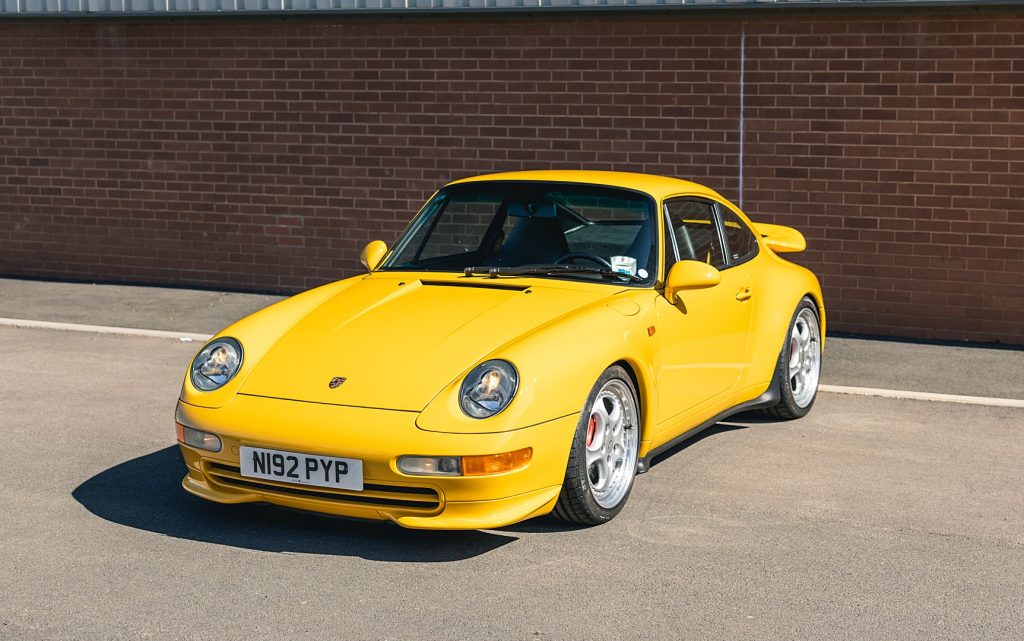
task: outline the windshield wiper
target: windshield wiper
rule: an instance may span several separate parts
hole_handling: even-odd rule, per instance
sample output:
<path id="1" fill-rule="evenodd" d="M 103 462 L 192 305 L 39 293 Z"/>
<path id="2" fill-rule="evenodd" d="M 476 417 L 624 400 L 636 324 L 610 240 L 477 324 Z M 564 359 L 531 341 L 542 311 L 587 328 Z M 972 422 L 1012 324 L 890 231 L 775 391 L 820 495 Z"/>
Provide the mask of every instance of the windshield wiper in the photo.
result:
<path id="1" fill-rule="evenodd" d="M 628 273 L 618 272 L 605 268 L 568 265 L 540 265 L 536 266 L 502 267 L 471 266 L 464 269 L 464 274 L 468 276 L 477 275 L 485 275 L 492 279 L 501 276 L 518 276 L 531 275 L 554 276 L 569 274 L 592 274 L 607 278 L 613 278 L 627 280 L 631 282 L 645 282 L 645 279 Z"/>

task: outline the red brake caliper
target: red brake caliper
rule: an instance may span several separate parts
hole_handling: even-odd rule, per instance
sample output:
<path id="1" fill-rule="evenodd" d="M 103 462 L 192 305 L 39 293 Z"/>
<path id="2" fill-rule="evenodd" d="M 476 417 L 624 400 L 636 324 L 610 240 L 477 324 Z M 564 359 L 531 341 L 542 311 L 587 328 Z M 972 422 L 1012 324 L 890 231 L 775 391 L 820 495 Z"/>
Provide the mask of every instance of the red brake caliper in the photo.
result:
<path id="1" fill-rule="evenodd" d="M 596 417 L 592 415 L 589 420 L 587 431 L 586 442 L 586 446 L 589 447 L 592 445 L 595 435 L 596 435 L 597 425 Z"/>

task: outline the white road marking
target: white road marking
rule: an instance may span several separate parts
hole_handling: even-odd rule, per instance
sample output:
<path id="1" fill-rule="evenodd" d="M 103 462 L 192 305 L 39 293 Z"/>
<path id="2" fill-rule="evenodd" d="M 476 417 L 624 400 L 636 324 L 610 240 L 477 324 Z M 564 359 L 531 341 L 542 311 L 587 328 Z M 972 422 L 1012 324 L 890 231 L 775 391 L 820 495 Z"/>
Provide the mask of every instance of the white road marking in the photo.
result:
<path id="1" fill-rule="evenodd" d="M 1002 407 L 1024 408 L 1024 400 L 990 397 L 982 397 L 925 392 L 871 388 L 829 385 L 819 385 L 819 391 L 829 393 L 916 400 Z"/>
<path id="2" fill-rule="evenodd" d="M 47 329 L 51 330 L 123 335 L 145 337 L 168 338 L 186 342 L 198 341 L 205 342 L 213 336 L 206 334 L 170 331 L 81 324 L 6 318 L 0 318 L 0 326 L 36 329 Z"/>
<path id="3" fill-rule="evenodd" d="M 970 396 L 914 391 L 832 385 L 823 384 L 818 387 L 820 392 L 852 395 L 928 401 L 1001 407 L 1024 408 L 1024 400 L 1003 398 Z M 207 342 L 213 335 L 207 334 L 81 324 L 6 318 L 0 318 L 0 326 L 107 334 L 175 339 L 184 342 Z"/>

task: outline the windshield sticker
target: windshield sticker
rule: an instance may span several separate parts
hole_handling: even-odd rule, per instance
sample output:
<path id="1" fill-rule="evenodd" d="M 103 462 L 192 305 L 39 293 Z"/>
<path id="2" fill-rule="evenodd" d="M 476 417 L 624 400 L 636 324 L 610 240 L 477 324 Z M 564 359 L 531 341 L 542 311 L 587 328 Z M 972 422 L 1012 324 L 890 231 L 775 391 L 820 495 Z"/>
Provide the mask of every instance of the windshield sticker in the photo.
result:
<path id="1" fill-rule="evenodd" d="M 612 256 L 610 261 L 613 271 L 626 274 L 632 276 L 636 275 L 637 269 L 637 261 L 635 258 L 628 256 Z"/>

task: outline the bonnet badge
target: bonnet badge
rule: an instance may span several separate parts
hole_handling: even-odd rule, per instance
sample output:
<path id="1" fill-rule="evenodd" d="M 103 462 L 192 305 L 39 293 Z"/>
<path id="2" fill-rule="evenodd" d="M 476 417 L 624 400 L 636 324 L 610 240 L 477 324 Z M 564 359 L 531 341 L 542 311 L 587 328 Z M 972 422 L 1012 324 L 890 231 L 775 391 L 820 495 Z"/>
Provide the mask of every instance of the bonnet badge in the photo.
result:
<path id="1" fill-rule="evenodd" d="M 346 382 L 347 378 L 343 377 L 335 377 L 330 380 L 328 385 L 330 389 L 335 389 L 339 387 Z"/>

